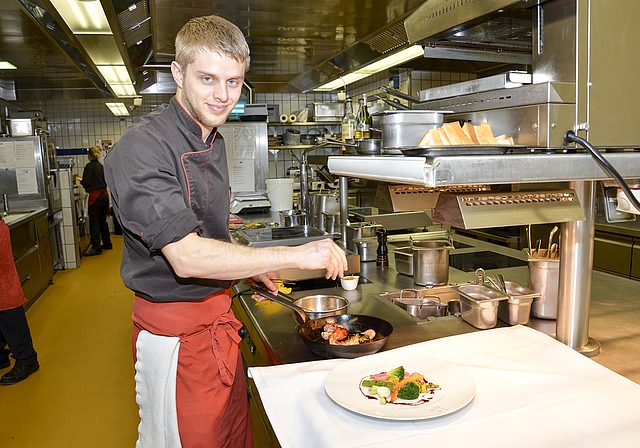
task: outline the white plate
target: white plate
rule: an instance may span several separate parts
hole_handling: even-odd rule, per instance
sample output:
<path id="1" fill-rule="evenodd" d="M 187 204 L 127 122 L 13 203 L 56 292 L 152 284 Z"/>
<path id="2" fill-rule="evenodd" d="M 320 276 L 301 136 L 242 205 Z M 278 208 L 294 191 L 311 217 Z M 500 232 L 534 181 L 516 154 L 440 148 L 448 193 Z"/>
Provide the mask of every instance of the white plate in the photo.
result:
<path id="1" fill-rule="evenodd" d="M 325 378 L 325 390 L 328 396 L 339 405 L 355 413 L 378 418 L 396 420 L 411 420 L 426 419 L 443 416 L 454 412 L 464 407 L 474 399 L 476 392 L 476 384 L 472 376 L 462 367 L 437 358 L 412 354 L 383 353 L 359 358 L 348 361 L 333 369 Z M 361 381 L 370 375 L 390 370 L 402 365 L 409 374 L 416 372 L 424 375 L 425 379 L 440 386 L 428 402 L 415 405 L 392 404 L 380 405 L 378 400 L 367 398 L 360 389 Z"/>

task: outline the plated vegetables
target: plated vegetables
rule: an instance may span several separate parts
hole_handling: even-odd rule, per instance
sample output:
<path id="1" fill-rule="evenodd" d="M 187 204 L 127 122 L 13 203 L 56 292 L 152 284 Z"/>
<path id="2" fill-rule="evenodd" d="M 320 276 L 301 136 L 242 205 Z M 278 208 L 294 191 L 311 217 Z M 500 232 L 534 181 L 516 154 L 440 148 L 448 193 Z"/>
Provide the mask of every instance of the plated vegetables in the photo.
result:
<path id="1" fill-rule="evenodd" d="M 425 380 L 424 375 L 417 373 L 407 373 L 402 365 L 391 370 L 368 376 L 360 381 L 360 390 L 367 398 L 378 398 L 381 405 L 389 403 L 393 404 L 414 405 L 423 404 L 431 400 L 431 396 L 438 390 L 440 390 L 440 386 Z"/>

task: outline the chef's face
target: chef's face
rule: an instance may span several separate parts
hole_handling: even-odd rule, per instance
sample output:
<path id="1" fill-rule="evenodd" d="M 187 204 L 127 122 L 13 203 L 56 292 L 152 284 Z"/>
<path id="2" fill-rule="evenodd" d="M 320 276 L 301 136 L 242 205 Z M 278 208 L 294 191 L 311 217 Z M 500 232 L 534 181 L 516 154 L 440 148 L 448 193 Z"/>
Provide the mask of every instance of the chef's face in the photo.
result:
<path id="1" fill-rule="evenodd" d="M 245 69 L 244 63 L 211 51 L 199 51 L 193 62 L 187 65 L 186 70 L 174 61 L 172 65 L 172 72 L 178 86 L 177 97 L 181 104 L 202 127 L 210 132 L 214 128 L 224 124 L 241 95 Z"/>

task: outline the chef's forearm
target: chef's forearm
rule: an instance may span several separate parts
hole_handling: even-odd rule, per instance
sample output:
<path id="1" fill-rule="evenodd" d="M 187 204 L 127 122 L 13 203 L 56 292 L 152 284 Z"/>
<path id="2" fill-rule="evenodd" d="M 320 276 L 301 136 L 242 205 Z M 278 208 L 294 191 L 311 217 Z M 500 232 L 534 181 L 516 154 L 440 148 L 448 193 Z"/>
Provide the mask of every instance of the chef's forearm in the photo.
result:
<path id="1" fill-rule="evenodd" d="M 271 271 L 294 267 L 298 264 L 299 251 L 291 247 L 281 247 L 255 248 L 227 242 L 199 237 L 195 234 L 190 234 L 179 241 L 165 246 L 162 251 L 177 275 L 184 278 L 208 278 L 222 280 L 234 280 L 250 277 Z"/>

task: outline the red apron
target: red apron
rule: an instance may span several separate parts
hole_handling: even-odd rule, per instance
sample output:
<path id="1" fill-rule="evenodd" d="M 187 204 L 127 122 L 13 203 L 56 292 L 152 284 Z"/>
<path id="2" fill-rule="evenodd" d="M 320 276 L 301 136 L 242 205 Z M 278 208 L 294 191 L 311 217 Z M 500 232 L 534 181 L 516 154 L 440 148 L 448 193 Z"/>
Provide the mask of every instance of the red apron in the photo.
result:
<path id="1" fill-rule="evenodd" d="M 133 323 L 133 341 L 134 361 L 136 361 L 136 342 L 140 331 L 144 329 L 156 335 L 180 338 L 176 385 L 176 403 L 180 438 L 183 448 L 227 447 L 232 448 L 248 448 L 253 446 L 247 389 L 239 344 L 241 340 L 237 333 L 242 324 L 236 320 L 230 308 L 231 300 L 229 290 L 224 290 L 201 301 L 154 303 L 137 296 L 134 302 Z"/>
<path id="2" fill-rule="evenodd" d="M 14 261 L 11 244 L 9 228 L 2 218 L 0 218 L 0 311 L 13 309 L 23 305 L 27 301 L 24 295 Z"/>

